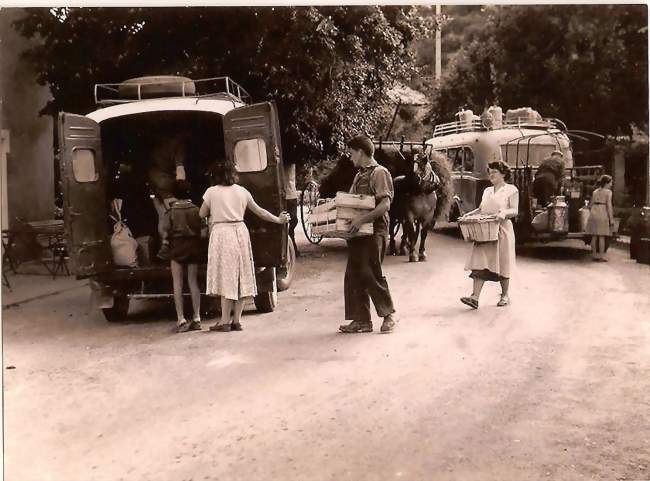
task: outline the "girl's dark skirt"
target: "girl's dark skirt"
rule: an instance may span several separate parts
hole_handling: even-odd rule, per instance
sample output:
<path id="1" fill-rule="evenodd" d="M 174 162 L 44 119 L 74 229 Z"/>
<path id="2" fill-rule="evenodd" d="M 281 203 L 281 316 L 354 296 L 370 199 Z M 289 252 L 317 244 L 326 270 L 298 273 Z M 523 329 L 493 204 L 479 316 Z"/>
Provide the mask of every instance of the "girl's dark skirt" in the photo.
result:
<path id="1" fill-rule="evenodd" d="M 199 237 L 179 237 L 170 239 L 170 258 L 175 261 L 181 264 L 192 264 L 205 263 L 206 261 L 207 252 L 201 238 Z"/>

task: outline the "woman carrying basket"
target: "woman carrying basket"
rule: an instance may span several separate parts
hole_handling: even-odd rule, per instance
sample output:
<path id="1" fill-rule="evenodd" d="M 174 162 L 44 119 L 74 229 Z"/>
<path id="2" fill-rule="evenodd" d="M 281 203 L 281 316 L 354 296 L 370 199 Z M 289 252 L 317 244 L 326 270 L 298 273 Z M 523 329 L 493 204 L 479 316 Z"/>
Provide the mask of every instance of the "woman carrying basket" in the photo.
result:
<path id="1" fill-rule="evenodd" d="M 475 309 L 479 308 L 479 297 L 485 281 L 499 281 L 503 290 L 497 306 L 503 307 L 509 304 L 508 290 L 510 277 L 515 265 L 515 235 L 511 219 L 518 215 L 519 194 L 518 190 L 514 185 L 507 183 L 511 176 L 510 168 L 502 161 L 488 163 L 488 171 L 489 179 L 492 185 L 484 190 L 480 207 L 464 215 L 461 220 L 474 214 L 495 215 L 499 223 L 498 241 L 494 242 L 477 242 L 473 243 L 470 256 L 464 269 L 472 271 L 470 276 L 473 280 L 473 291 L 470 297 L 461 297 L 461 302 Z"/>
<path id="2" fill-rule="evenodd" d="M 240 321 L 245 298 L 257 295 L 254 264 L 249 232 L 243 220 L 247 209 L 263 220 L 279 224 L 286 224 L 291 220 L 286 211 L 276 216 L 259 206 L 253 199 L 249 191 L 243 187 L 236 184 L 237 176 L 233 166 L 225 161 L 214 163 L 211 169 L 213 186 L 207 189 L 203 197 L 204 201 L 199 212 L 201 217 L 210 217 L 210 233 L 206 279 L 206 294 L 221 297 L 221 321 L 210 327 L 210 331 L 226 332 L 242 329 Z"/>

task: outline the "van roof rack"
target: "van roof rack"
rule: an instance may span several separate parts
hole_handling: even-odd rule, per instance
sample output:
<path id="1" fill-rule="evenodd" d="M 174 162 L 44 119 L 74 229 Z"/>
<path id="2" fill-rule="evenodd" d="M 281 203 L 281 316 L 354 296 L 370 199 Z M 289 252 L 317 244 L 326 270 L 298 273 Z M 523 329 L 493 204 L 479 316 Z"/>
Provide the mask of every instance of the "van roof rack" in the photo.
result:
<path id="1" fill-rule="evenodd" d="M 187 97 L 196 99 L 222 97 L 232 101 L 236 101 L 246 104 L 251 103 L 251 96 L 241 85 L 234 81 L 228 76 L 192 80 L 181 77 L 172 77 L 165 79 L 142 78 L 142 81 L 133 81 L 116 83 L 94 84 L 94 96 L 96 105 L 106 106 L 118 104 L 135 102 L 155 98 L 162 98 Z M 147 92 L 147 88 L 154 86 L 159 87 L 167 87 L 170 92 L 161 92 L 156 94 Z M 125 85 L 129 90 L 129 95 L 124 94 Z"/>
<path id="2" fill-rule="evenodd" d="M 518 117 L 519 118 L 508 120 L 504 120 L 500 127 L 492 127 L 489 129 L 485 127 L 480 119 L 472 119 L 471 122 L 461 121 L 452 122 L 436 125 L 434 129 L 433 138 L 456 133 L 495 130 L 510 128 L 554 129 L 566 130 L 565 125 L 556 119 L 545 118 L 541 119 L 529 119 Z"/>

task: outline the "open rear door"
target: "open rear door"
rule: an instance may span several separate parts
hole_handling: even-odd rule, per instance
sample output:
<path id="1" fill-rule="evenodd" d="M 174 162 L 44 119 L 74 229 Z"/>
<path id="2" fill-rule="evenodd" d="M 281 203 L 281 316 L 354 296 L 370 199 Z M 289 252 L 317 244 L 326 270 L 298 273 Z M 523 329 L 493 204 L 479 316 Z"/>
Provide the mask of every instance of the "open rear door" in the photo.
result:
<path id="1" fill-rule="evenodd" d="M 276 215 L 285 209 L 284 185 L 278 117 L 275 103 L 265 102 L 234 109 L 225 114 L 223 123 L 226 156 L 236 167 L 239 174 L 239 184 L 249 190 L 258 204 L 262 207 Z M 263 221 L 248 212 L 245 221 L 250 231 L 255 265 L 261 267 L 277 267 L 286 262 L 287 242 L 287 227 Z"/>
<path id="2" fill-rule="evenodd" d="M 60 113 L 58 126 L 60 153 L 60 163 L 64 202 L 64 218 L 68 249 L 73 270 L 78 278 L 86 277 L 110 270 L 112 266 L 112 254 L 109 242 L 106 190 L 106 173 L 102 159 L 101 141 L 99 124 L 84 116 L 65 113 Z"/>

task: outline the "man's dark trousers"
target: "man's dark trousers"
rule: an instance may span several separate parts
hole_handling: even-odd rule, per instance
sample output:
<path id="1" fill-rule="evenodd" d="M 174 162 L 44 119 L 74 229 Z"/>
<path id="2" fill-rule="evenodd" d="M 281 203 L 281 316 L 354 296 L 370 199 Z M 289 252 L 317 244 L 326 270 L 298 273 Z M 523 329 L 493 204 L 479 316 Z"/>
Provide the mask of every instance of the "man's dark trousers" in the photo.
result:
<path id="1" fill-rule="evenodd" d="M 348 259 L 344 281 L 345 309 L 345 319 L 363 322 L 371 322 L 370 301 L 371 298 L 377 312 L 378 316 L 383 318 L 395 312 L 387 281 L 383 275 L 381 266 L 386 250 L 386 237 L 382 235 L 374 235 L 353 238 L 348 241 Z"/>

